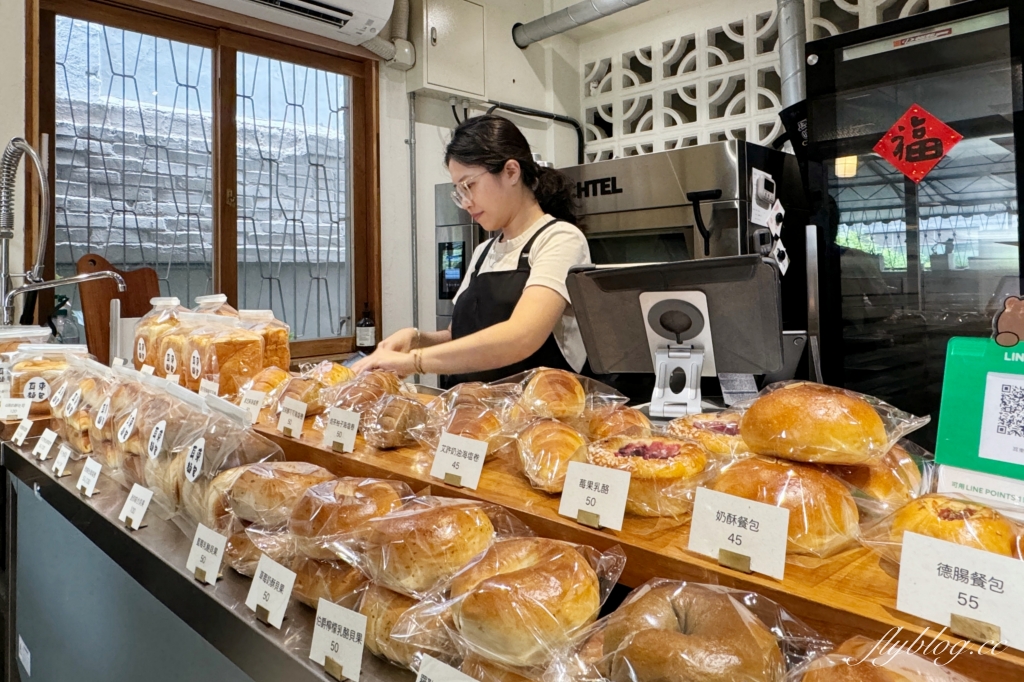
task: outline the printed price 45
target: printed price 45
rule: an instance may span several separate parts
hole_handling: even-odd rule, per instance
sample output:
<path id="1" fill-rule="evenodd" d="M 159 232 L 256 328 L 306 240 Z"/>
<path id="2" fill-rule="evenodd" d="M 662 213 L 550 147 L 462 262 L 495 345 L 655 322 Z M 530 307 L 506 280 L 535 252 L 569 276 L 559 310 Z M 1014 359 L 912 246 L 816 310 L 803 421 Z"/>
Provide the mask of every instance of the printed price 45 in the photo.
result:
<path id="1" fill-rule="evenodd" d="M 729 535 L 727 539 L 729 542 L 737 546 L 742 546 L 742 535 L 734 533 Z"/>

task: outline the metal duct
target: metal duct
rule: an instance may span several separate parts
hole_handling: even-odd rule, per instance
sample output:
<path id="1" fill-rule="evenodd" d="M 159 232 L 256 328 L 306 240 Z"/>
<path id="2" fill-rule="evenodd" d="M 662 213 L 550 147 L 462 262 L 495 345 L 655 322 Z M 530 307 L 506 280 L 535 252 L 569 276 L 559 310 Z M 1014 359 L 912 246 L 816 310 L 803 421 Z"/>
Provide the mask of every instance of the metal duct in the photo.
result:
<path id="1" fill-rule="evenodd" d="M 591 22 L 595 20 L 643 3 L 648 0 L 584 0 L 562 10 L 550 14 L 525 24 L 516 24 L 513 29 L 513 38 L 516 45 L 521 48 L 525 48 L 531 44 Z"/>
<path id="2" fill-rule="evenodd" d="M 395 0 L 392 16 L 389 22 L 390 26 L 390 39 L 382 33 L 369 39 L 360 45 L 388 62 L 393 62 L 401 50 L 411 50 L 411 45 L 403 45 L 408 39 L 409 14 L 410 10 L 409 0 Z M 412 64 L 410 60 L 406 58 L 405 63 L 396 63 L 390 65 L 405 69 L 411 68 Z"/>
<path id="3" fill-rule="evenodd" d="M 779 43 L 782 107 L 786 108 L 804 100 L 806 96 L 805 62 L 806 29 L 804 0 L 778 0 Z"/>

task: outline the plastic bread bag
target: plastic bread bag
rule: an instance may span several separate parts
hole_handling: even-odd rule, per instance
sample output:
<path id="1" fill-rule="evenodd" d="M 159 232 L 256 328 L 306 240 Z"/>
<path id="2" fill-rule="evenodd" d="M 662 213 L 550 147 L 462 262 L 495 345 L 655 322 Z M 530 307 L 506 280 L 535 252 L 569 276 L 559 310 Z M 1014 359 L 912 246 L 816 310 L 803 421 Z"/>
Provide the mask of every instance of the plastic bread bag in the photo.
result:
<path id="1" fill-rule="evenodd" d="M 740 434 L 740 424 L 743 416 L 742 412 L 731 409 L 726 411 L 696 414 L 678 418 L 668 423 L 665 430 L 666 434 L 672 437 L 695 441 L 701 444 L 712 456 L 729 458 L 749 455 L 750 451 Z"/>
<path id="2" fill-rule="evenodd" d="M 650 437 L 655 430 L 649 419 L 644 413 L 617 400 L 610 401 L 604 400 L 590 405 L 584 412 L 579 424 L 580 431 L 591 440 L 598 440 L 617 436 Z M 686 440 L 695 440 L 690 437 Z"/>
<path id="3" fill-rule="evenodd" d="M 504 451 L 513 456 L 516 466 L 525 476 L 533 488 L 549 493 L 562 493 L 569 463 L 573 461 L 587 462 L 587 439 L 572 426 L 552 418 L 534 418 L 510 431 L 503 431 L 510 435 L 514 446 Z"/>
<path id="4" fill-rule="evenodd" d="M 480 382 L 465 382 L 445 391 L 431 399 L 427 405 L 429 410 L 442 416 L 449 414 L 459 406 L 468 405 L 490 408 L 496 412 L 504 418 L 512 407 L 517 404 L 522 394 L 522 387 L 519 383 L 503 382 L 487 384 Z"/>
<path id="5" fill-rule="evenodd" d="M 264 555 L 278 563 L 287 566 L 295 559 L 294 539 L 282 528 L 267 528 L 244 522 L 234 517 L 224 516 L 217 531 L 227 537 L 224 553 L 224 562 L 239 574 L 249 577 L 253 577 L 260 559 Z"/>
<path id="6" fill-rule="evenodd" d="M 830 653 L 812 659 L 790 671 L 784 682 L 973 682 L 973 680 L 931 660 L 907 651 L 906 645 L 882 640 L 873 640 L 863 636 L 855 636 L 842 644 Z"/>
<path id="7" fill-rule="evenodd" d="M 274 418 L 280 413 L 281 403 L 285 397 L 293 399 L 306 404 L 306 413 L 307 417 L 320 415 L 330 407 L 333 394 L 328 390 L 353 380 L 355 376 L 353 372 L 343 365 L 327 361 L 315 365 L 308 364 L 302 365 L 300 375 L 289 380 L 279 395 Z"/>
<path id="8" fill-rule="evenodd" d="M 604 602 L 625 566 L 625 556 L 617 545 L 603 553 L 589 547 L 546 538 L 526 537 L 500 540 L 403 616 L 392 633 L 392 638 L 428 651 L 432 643 L 445 640 L 432 631 L 436 622 L 451 623 L 448 636 L 462 653 L 472 653 L 492 661 L 539 675 L 557 652 L 565 647 L 577 633 L 595 621 Z"/>
<path id="9" fill-rule="evenodd" d="M 415 395 L 393 394 L 386 394 L 373 404 L 366 413 L 366 418 L 363 427 L 363 434 L 367 444 L 376 449 L 390 449 L 415 446 L 417 442 L 411 431 L 425 426 L 428 416 L 427 408 Z"/>
<path id="10" fill-rule="evenodd" d="M 860 541 L 884 559 L 899 564 L 904 532 L 911 532 L 1009 557 L 1022 558 L 1019 543 L 1022 528 L 1019 524 L 997 508 L 967 499 L 959 495 L 931 493 L 914 499 L 891 514 L 865 527 Z"/>
<path id="11" fill-rule="evenodd" d="M 137 387 L 133 402 L 126 403 L 120 397 L 112 403 L 110 415 L 113 437 L 111 443 L 111 454 L 116 468 L 120 469 L 120 478 L 130 489 L 135 483 L 146 487 L 145 472 L 145 462 L 147 458 L 147 440 L 142 437 L 142 419 L 148 410 L 156 410 L 164 414 L 170 409 L 169 400 L 161 387 L 150 384 L 161 380 L 137 373 L 127 368 L 115 368 L 115 372 L 127 375 L 135 381 Z M 129 397 L 127 391 L 123 397 Z"/>
<path id="12" fill-rule="evenodd" d="M 836 477 L 818 467 L 771 458 L 751 457 L 732 462 L 725 466 L 708 487 L 714 490 L 789 510 L 787 554 L 822 558 L 830 556 L 851 545 L 859 536 L 859 511 L 855 500 L 847 486 Z"/>
<path id="13" fill-rule="evenodd" d="M 51 335 L 50 327 L 40 326 L 28 326 L 15 325 L 11 326 L 0 327 L 0 354 L 15 352 L 21 345 L 45 345 Z"/>
<path id="14" fill-rule="evenodd" d="M 88 427 L 89 436 L 95 458 L 99 460 L 108 474 L 120 481 L 119 473 L 123 465 L 122 450 L 117 447 L 117 431 L 121 422 L 119 416 L 134 406 L 138 405 L 144 394 L 144 388 L 141 380 L 142 374 L 124 366 L 111 368 L 113 379 L 100 393 L 97 401 L 89 412 L 90 419 Z"/>
<path id="15" fill-rule="evenodd" d="M 192 311 L 196 313 L 206 314 L 237 318 L 240 317 L 238 311 L 227 303 L 227 296 L 224 294 L 213 294 L 209 295 L 199 296 L 195 298 L 196 307 Z"/>
<path id="16" fill-rule="evenodd" d="M 133 362 L 135 369 L 140 371 L 145 364 L 156 368 L 163 361 L 159 356 L 157 340 L 162 334 L 176 327 L 179 323 L 179 314 L 189 310 L 180 305 L 180 300 L 175 297 L 156 297 L 149 300 L 153 308 L 135 323 L 133 350 Z"/>
<path id="17" fill-rule="evenodd" d="M 185 376 L 189 371 L 189 354 L 187 348 L 190 334 L 207 320 L 206 316 L 190 312 L 183 312 L 178 314 L 178 324 L 162 331 L 155 337 L 156 353 L 154 371 L 155 375 L 162 378 L 175 377 L 178 385 L 185 386 Z"/>
<path id="18" fill-rule="evenodd" d="M 232 397 L 236 395 L 240 386 L 263 370 L 263 338 L 259 333 L 239 327 L 238 320 L 209 314 L 199 326 L 191 330 L 185 348 L 189 366 L 184 372 L 186 388 L 198 392 L 203 380 L 212 381 L 218 385 L 218 395 Z"/>
<path id="19" fill-rule="evenodd" d="M 376 656 L 402 667 L 413 669 L 417 667 L 420 657 L 423 652 L 405 643 L 392 638 L 392 633 L 396 625 L 407 611 L 418 603 L 417 599 L 394 591 L 370 581 L 360 596 L 359 600 L 358 611 L 367 618 L 365 643 L 370 652 Z M 432 646 L 430 651 L 443 647 Z"/>
<path id="20" fill-rule="evenodd" d="M 528 671 L 523 671 L 504 666 L 471 652 L 465 656 L 459 668 L 462 673 L 479 682 L 532 682 L 537 678 L 528 676 Z"/>
<path id="21" fill-rule="evenodd" d="M 29 415 L 35 417 L 46 417 L 52 415 L 50 401 L 58 389 L 58 380 L 68 367 L 68 357 L 75 356 L 85 358 L 89 357 L 87 347 L 82 345 L 37 344 L 26 344 L 18 346 L 14 352 L 9 354 L 9 367 L 12 398 L 29 398 L 32 402 Z M 0 333 L 5 331 L 0 327 Z"/>
<path id="22" fill-rule="evenodd" d="M 650 682 L 668 680 L 717 680 L 732 682 L 780 682 L 787 670 L 831 649 L 832 644 L 774 602 L 758 594 L 718 586 L 654 578 L 633 591 L 616 610 L 576 637 L 574 642 L 556 657 L 544 678 L 576 682 L 602 681 L 625 682 Z"/>
<path id="23" fill-rule="evenodd" d="M 374 370 L 359 375 L 349 380 L 325 387 L 319 395 L 324 407 L 314 420 L 313 429 L 321 433 L 326 429 L 330 408 L 334 407 L 352 411 L 361 415 L 360 430 L 368 422 L 368 410 L 385 395 L 402 393 L 403 389 L 402 381 L 391 371 Z M 340 368 L 347 369 L 340 365 L 334 365 Z M 324 383 L 322 378 L 319 382 Z"/>
<path id="24" fill-rule="evenodd" d="M 771 384 L 749 404 L 740 423 L 740 434 L 752 453 L 818 464 L 860 465 L 876 463 L 903 437 L 928 423 L 930 417 L 916 417 L 875 398 L 843 389 L 809 382 L 794 381 Z"/>
<path id="25" fill-rule="evenodd" d="M 291 364 L 290 343 L 290 328 L 286 323 L 276 319 L 273 310 L 239 310 L 239 317 L 244 327 L 261 334 L 264 342 L 264 351 L 263 364 L 264 368 L 274 366 L 288 372 Z"/>
<path id="26" fill-rule="evenodd" d="M 503 425 L 499 411 L 494 408 L 478 403 L 467 402 L 455 406 L 449 411 L 445 412 L 430 410 L 428 404 L 428 418 L 426 423 L 421 426 L 410 429 L 412 435 L 422 447 L 432 454 L 437 450 L 443 432 L 487 443 L 487 456 L 494 455 L 500 447 L 508 442 L 508 438 L 503 435 Z"/>
<path id="27" fill-rule="evenodd" d="M 285 388 L 293 378 L 291 373 L 274 365 L 266 367 L 253 377 L 240 386 L 237 394 L 232 401 L 235 404 L 246 408 L 245 399 L 252 392 L 262 393 L 259 403 L 259 415 L 255 423 L 260 424 L 269 424 L 274 422 L 278 412 L 278 403 Z"/>
<path id="28" fill-rule="evenodd" d="M 512 419 L 523 418 L 522 411 L 541 417 L 547 417 L 575 423 L 582 418 L 588 407 L 601 406 L 617 402 L 626 403 L 626 397 L 599 381 L 563 370 L 546 368 L 539 368 L 504 379 L 501 383 L 519 383 L 522 387 L 522 394 L 518 404 L 519 410 L 512 415 Z"/>
<path id="29" fill-rule="evenodd" d="M 885 516 L 915 499 L 933 490 L 937 475 L 933 455 L 922 447 L 908 440 L 904 439 L 892 447 L 886 455 L 875 464 L 856 466 L 827 465 L 823 468 L 837 477 L 849 486 L 864 519 Z"/>
<path id="30" fill-rule="evenodd" d="M 92 453 L 93 449 L 89 430 L 92 420 L 93 411 L 98 408 L 110 387 L 114 382 L 114 375 L 109 368 L 93 360 L 75 357 L 69 361 L 69 367 L 64 376 L 69 378 L 61 414 L 63 432 L 59 434 L 73 450 L 72 459 L 80 459 Z"/>

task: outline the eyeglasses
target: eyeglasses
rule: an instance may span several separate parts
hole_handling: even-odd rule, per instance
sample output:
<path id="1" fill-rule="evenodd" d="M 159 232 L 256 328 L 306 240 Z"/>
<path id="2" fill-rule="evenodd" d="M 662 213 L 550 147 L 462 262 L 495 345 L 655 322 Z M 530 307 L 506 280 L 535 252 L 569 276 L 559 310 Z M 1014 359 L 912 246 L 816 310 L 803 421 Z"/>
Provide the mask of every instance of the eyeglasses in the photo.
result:
<path id="1" fill-rule="evenodd" d="M 472 185 L 476 179 L 488 172 L 486 170 L 469 178 L 463 180 L 455 185 L 455 189 L 451 193 L 451 197 L 453 201 L 459 208 L 463 208 L 466 202 L 471 201 L 471 195 Z"/>

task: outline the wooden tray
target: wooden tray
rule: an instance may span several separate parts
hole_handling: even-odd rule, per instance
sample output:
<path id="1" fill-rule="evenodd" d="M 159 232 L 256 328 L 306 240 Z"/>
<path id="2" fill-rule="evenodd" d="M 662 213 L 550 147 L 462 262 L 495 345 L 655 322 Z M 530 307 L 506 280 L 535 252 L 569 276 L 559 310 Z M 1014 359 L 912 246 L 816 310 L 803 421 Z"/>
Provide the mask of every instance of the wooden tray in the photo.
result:
<path id="1" fill-rule="evenodd" d="M 669 527 L 665 521 L 626 516 L 622 532 L 592 529 L 557 514 L 559 498 L 533 489 L 510 463 L 497 459 L 487 460 L 477 491 L 450 486 L 428 475 L 432 455 L 418 449 L 372 450 L 358 437 L 355 453 L 339 454 L 321 446 L 321 433 L 307 430 L 301 440 L 286 437 L 271 428 L 261 426 L 256 429 L 282 446 L 288 459 L 316 463 L 338 475 L 395 479 L 408 483 L 417 493 L 429 485 L 434 494 L 483 500 L 504 506 L 540 535 L 606 549 L 618 543 L 628 559 L 620 582 L 632 588 L 656 577 L 712 583 L 757 592 L 773 599 L 836 644 L 856 635 L 917 645 L 916 651 L 980 682 L 1019 682 L 1024 679 L 1024 652 L 1007 648 L 980 651 L 980 646 L 944 632 L 942 626 L 896 611 L 896 566 L 881 566 L 876 554 L 858 546 L 829 559 L 787 564 L 785 579 L 781 582 L 764 576 L 741 573 L 721 566 L 709 558 L 687 552 L 688 526 Z M 954 658 L 948 651 L 953 647 L 963 651 Z"/>

